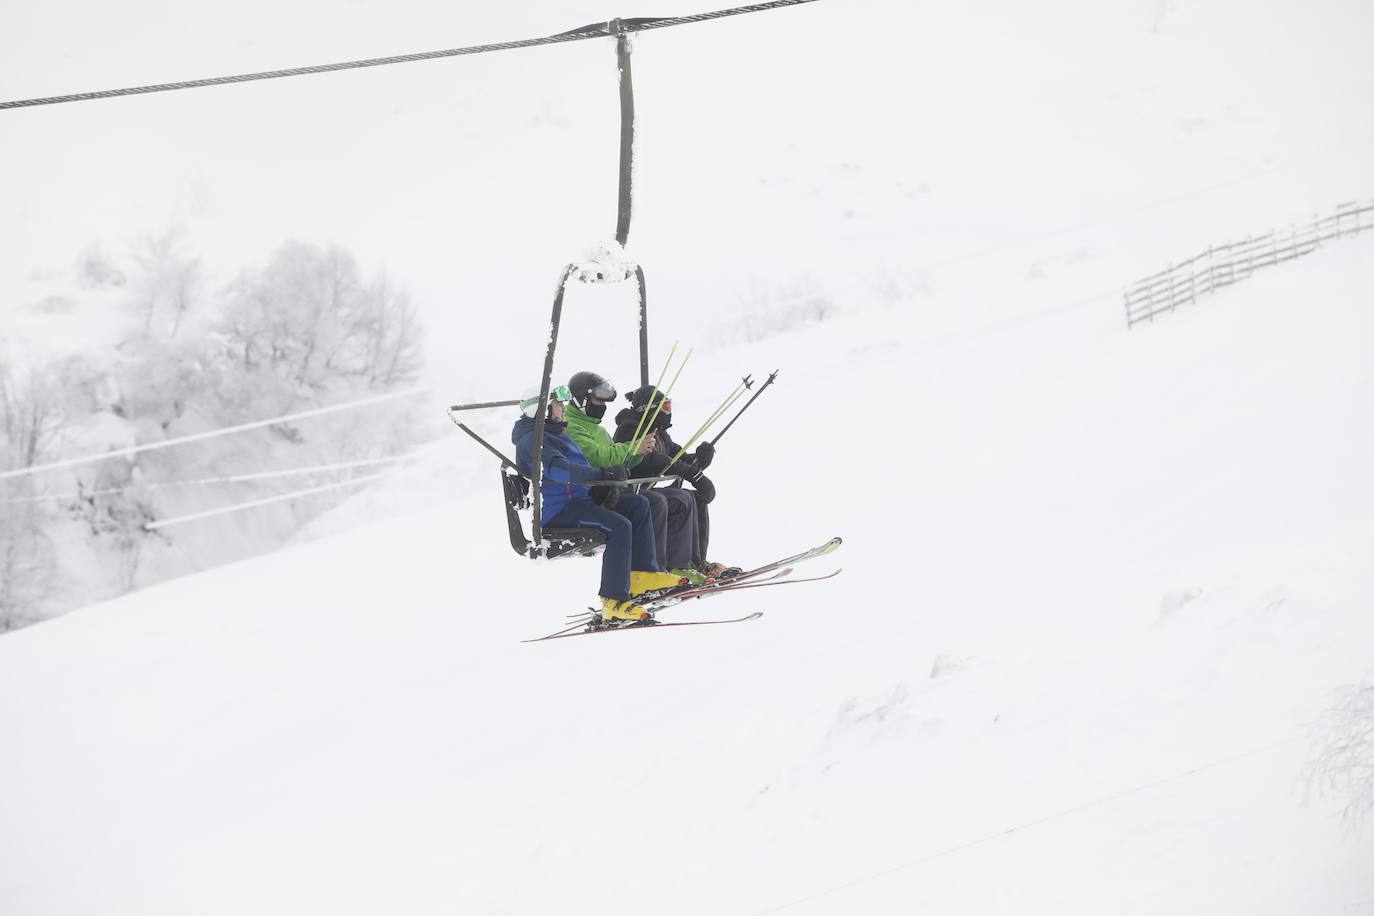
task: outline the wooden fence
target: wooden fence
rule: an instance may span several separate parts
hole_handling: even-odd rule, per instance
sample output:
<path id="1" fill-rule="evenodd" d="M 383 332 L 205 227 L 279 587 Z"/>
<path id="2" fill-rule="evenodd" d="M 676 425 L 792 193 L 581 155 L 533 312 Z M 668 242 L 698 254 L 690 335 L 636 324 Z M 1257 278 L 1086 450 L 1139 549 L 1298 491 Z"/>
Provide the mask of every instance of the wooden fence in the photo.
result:
<path id="1" fill-rule="evenodd" d="M 1194 301 L 1201 296 L 1246 278 L 1259 269 L 1278 264 L 1312 252 L 1327 240 L 1354 236 L 1366 229 L 1374 228 L 1374 200 L 1363 203 L 1354 202 L 1340 205 L 1333 215 L 1322 218 L 1305 227 L 1292 227 L 1288 232 L 1272 231 L 1263 235 L 1207 248 L 1205 252 L 1131 285 L 1124 293 L 1126 317 L 1129 327 Z"/>

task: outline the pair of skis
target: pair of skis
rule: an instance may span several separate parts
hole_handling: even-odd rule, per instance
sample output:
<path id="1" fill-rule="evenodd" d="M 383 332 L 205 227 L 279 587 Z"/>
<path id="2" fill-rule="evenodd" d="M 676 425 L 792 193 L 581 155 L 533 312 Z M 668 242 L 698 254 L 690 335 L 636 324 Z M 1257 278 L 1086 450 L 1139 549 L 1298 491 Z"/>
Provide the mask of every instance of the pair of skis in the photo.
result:
<path id="1" fill-rule="evenodd" d="M 535 642 L 601 633 L 669 627 L 714 625 L 743 622 L 762 618 L 762 612 L 755 612 L 742 617 L 716 620 L 660 622 L 653 615 L 657 612 L 690 600 L 746 589 L 825 580 L 838 575 L 841 569 L 825 575 L 798 579 L 787 579 L 795 565 L 832 553 L 840 547 L 842 539 L 835 537 L 809 550 L 751 569 L 731 578 L 716 580 L 700 585 L 686 585 L 660 593 L 650 600 L 638 602 L 651 613 L 647 620 L 610 624 L 602 623 L 594 610 L 589 610 L 572 616 L 578 619 L 570 626 L 557 632 L 522 642 Z"/>

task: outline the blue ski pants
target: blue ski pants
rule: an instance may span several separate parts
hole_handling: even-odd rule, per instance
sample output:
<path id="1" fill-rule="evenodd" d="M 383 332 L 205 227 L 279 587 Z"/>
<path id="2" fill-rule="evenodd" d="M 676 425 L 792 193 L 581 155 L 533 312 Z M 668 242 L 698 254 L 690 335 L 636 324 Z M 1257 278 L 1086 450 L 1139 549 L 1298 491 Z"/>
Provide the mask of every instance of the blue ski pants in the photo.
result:
<path id="1" fill-rule="evenodd" d="M 621 493 L 613 510 L 602 507 L 589 500 L 579 499 L 568 503 L 545 527 L 589 527 L 606 531 L 607 541 L 603 554 L 600 596 L 622 601 L 630 599 L 630 571 L 662 571 L 658 565 L 653 523 L 648 500 L 637 494 Z"/>

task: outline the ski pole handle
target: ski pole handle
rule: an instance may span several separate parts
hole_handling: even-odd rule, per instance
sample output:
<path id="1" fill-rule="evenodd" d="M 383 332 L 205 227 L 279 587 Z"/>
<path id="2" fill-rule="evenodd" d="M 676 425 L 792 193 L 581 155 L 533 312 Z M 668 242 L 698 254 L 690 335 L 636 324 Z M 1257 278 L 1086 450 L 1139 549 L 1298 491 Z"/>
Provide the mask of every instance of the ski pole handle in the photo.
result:
<path id="1" fill-rule="evenodd" d="M 720 432 L 716 436 L 710 443 L 714 447 L 719 440 L 753 403 L 775 380 L 780 370 L 774 370 L 760 388 Z"/>

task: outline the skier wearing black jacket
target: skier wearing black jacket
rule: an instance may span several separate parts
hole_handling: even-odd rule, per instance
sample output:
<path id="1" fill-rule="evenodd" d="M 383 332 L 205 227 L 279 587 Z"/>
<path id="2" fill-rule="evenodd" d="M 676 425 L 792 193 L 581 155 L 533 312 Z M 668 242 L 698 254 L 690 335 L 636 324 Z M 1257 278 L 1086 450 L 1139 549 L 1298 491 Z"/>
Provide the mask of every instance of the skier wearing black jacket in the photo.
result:
<path id="1" fill-rule="evenodd" d="M 626 395 L 632 407 L 621 410 L 616 417 L 617 427 L 613 437 L 616 442 L 626 443 L 631 442 L 644 412 L 654 415 L 654 407 L 662 401 L 662 407 L 653 418 L 654 450 L 643 457 L 635 472 L 643 476 L 659 476 L 665 473 L 682 475 L 692 486 L 697 508 L 696 527 L 697 538 L 693 553 L 693 559 L 699 571 L 712 578 L 738 573 L 738 569 L 708 560 L 709 534 L 709 505 L 717 495 L 714 485 L 703 473 L 714 458 L 714 447 L 708 442 L 702 441 L 693 453 L 685 454 L 668 468 L 669 461 L 681 449 L 666 432 L 672 424 L 672 399 L 663 400 L 663 395 L 651 386 L 644 386 Z M 649 432 L 640 428 L 641 437 Z"/>

